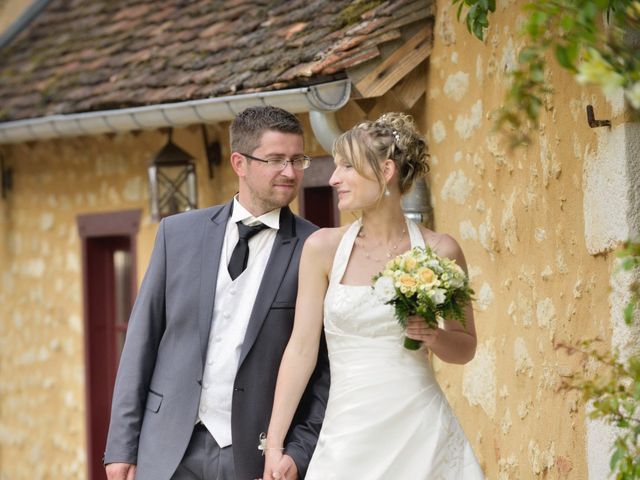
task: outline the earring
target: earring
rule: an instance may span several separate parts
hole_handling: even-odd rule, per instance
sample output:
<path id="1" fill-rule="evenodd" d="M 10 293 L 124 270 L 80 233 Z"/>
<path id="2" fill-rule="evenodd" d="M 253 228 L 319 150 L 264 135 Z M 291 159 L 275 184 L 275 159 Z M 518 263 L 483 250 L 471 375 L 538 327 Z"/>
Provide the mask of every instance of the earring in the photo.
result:
<path id="1" fill-rule="evenodd" d="M 384 196 L 387 197 L 389 197 L 391 194 L 387 186 L 385 186 Z"/>

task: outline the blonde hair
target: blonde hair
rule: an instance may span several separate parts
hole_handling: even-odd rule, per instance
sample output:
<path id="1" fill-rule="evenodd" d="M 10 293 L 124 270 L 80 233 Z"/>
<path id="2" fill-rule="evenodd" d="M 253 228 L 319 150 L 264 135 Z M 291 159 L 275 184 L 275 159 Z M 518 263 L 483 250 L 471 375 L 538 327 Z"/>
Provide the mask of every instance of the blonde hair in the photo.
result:
<path id="1" fill-rule="evenodd" d="M 354 168 L 360 175 L 367 176 L 365 168 L 366 163 L 370 166 L 381 189 L 381 197 L 384 193 L 386 184 L 380 164 L 386 159 L 390 159 L 395 162 L 398 174 L 398 184 L 401 195 L 410 190 L 415 180 L 425 174 L 429 169 L 427 161 L 428 155 L 426 140 L 418 131 L 413 119 L 409 115 L 393 112 L 383 114 L 377 121 L 365 121 L 340 135 L 334 142 L 333 155 L 349 159 Z"/>

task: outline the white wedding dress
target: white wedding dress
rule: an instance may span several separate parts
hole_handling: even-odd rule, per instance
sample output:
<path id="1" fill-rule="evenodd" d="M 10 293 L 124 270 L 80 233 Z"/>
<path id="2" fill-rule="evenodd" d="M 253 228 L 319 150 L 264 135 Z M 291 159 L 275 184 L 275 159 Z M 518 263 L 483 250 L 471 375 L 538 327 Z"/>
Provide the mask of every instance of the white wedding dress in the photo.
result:
<path id="1" fill-rule="evenodd" d="M 393 308 L 377 299 L 370 285 L 357 286 L 340 284 L 361 224 L 355 221 L 345 233 L 336 252 L 329 285 L 324 304 L 324 325 L 330 361 L 331 383 L 327 409 L 317 445 L 306 475 L 305 480 L 476 480 L 484 477 L 462 429 L 435 378 L 425 350 L 411 351 L 403 347 L 404 334 L 394 315 Z M 419 227 L 414 222 L 407 221 L 412 246 L 425 246 Z"/>

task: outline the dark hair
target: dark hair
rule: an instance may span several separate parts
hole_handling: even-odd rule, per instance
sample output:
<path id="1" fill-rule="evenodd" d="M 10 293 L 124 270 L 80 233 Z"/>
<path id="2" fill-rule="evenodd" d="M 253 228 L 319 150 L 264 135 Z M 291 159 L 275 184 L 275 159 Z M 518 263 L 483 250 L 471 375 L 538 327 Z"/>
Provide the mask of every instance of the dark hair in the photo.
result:
<path id="1" fill-rule="evenodd" d="M 339 136 L 336 140 L 333 147 L 333 154 L 348 158 L 357 172 L 365 176 L 365 161 L 369 164 L 381 189 L 381 197 L 385 189 L 385 181 L 379 164 L 386 159 L 390 159 L 395 162 L 398 170 L 398 184 L 401 193 L 406 193 L 411 187 L 416 179 L 425 174 L 429 169 L 427 162 L 428 154 L 426 141 L 417 128 L 411 117 L 401 113 L 390 112 L 382 115 L 378 120 L 362 122 Z"/>
<path id="2" fill-rule="evenodd" d="M 303 135 L 303 129 L 299 120 L 291 113 L 278 107 L 270 106 L 254 106 L 246 109 L 236 116 L 230 127 L 230 144 L 232 152 L 250 153 L 259 147 L 261 138 L 264 132 L 269 130 L 284 133 Z"/>

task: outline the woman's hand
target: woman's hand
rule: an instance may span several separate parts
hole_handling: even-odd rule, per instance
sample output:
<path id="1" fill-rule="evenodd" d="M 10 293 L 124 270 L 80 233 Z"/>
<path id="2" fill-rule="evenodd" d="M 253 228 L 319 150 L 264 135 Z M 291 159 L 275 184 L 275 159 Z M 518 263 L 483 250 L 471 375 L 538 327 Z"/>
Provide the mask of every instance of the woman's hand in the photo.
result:
<path id="1" fill-rule="evenodd" d="M 412 339 L 420 341 L 428 347 L 432 347 L 437 342 L 441 329 L 437 327 L 430 327 L 422 317 L 416 315 L 408 317 L 406 336 Z"/>
<path id="2" fill-rule="evenodd" d="M 283 455 L 281 450 L 277 449 L 268 449 L 265 453 L 265 466 L 262 480 L 298 480 L 297 469 L 295 463 L 291 457 L 287 455 Z"/>
<path id="3" fill-rule="evenodd" d="M 275 477 L 273 475 L 278 469 L 279 464 L 281 459 L 283 455 L 282 451 L 278 449 L 267 449 L 264 451 L 265 457 L 265 463 L 263 475 L 262 480 L 274 480 Z"/>

